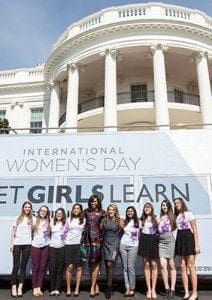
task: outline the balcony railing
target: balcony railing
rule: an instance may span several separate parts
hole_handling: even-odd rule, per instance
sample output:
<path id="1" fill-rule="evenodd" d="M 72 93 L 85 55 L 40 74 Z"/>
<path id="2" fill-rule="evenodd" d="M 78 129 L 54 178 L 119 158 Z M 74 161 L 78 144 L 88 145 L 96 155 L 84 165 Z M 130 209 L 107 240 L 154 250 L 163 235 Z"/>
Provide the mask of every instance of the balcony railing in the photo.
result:
<path id="1" fill-rule="evenodd" d="M 117 98 L 117 103 L 119 104 L 132 103 L 143 103 L 154 102 L 154 90 L 149 90 L 151 91 L 142 91 L 140 97 L 136 97 L 132 96 L 131 92 L 126 92 L 118 93 Z M 188 93 L 176 91 L 168 91 L 167 96 L 168 94 L 168 102 L 186 104 L 195 105 L 199 106 L 200 105 L 199 96 L 198 94 Z M 97 98 L 93 98 L 87 101 L 83 102 L 78 105 L 78 114 L 91 110 L 98 108 L 104 107 L 104 96 L 102 96 Z M 59 125 L 63 124 L 65 121 L 66 117 L 66 113 L 65 113 L 60 117 L 59 124 Z"/>
<path id="2" fill-rule="evenodd" d="M 69 39 L 88 30 L 96 28 L 102 26 L 107 26 L 113 24 L 119 24 L 121 20 L 123 22 L 132 20 L 133 21 L 140 21 L 148 19 L 153 20 L 158 20 L 158 19 L 166 21 L 188 22 L 192 26 L 199 26 L 204 27 L 208 29 L 212 29 L 212 18 L 208 16 L 203 12 L 196 10 L 184 7 L 160 3 L 153 3 L 148 3 L 131 4 L 115 7 L 106 8 L 98 12 L 88 16 L 74 23 L 66 29 L 66 30 L 60 37 L 57 41 L 52 50 L 54 50 L 68 39 Z"/>

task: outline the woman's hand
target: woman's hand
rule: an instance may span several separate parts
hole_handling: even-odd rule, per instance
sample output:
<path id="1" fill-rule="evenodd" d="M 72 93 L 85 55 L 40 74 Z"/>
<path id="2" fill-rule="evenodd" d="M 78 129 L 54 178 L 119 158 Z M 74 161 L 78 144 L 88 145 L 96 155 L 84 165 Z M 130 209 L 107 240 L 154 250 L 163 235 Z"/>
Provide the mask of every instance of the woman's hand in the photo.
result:
<path id="1" fill-rule="evenodd" d="M 196 246 L 195 247 L 195 252 L 196 254 L 200 254 L 201 253 L 200 246 L 198 245 Z"/>
<path id="2" fill-rule="evenodd" d="M 121 218 L 120 217 L 119 226 L 122 228 L 126 227 L 125 226 L 125 220 Z"/>

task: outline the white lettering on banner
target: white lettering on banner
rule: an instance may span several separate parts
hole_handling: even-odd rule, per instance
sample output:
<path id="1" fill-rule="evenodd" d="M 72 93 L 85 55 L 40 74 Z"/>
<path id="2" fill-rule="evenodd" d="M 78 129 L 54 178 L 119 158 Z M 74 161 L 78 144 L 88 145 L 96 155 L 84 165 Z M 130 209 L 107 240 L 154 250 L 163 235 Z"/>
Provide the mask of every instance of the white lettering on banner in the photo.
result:
<path id="1" fill-rule="evenodd" d="M 138 169 L 138 166 L 141 161 L 141 157 L 136 158 L 128 157 L 123 157 L 115 159 L 106 157 L 101 160 L 102 161 L 98 161 L 94 158 L 90 157 L 88 158 L 84 158 L 68 159 L 64 158 L 52 159 L 46 160 L 48 159 L 23 159 L 7 160 L 7 168 L 10 173 L 20 173 L 25 172 L 29 173 L 40 172 L 44 172 L 47 170 L 51 172 L 76 172 L 74 171 L 82 172 L 85 170 L 90 172 L 94 172 L 97 168 L 103 171 L 109 171 L 113 170 L 120 171 L 120 170 L 135 171 Z"/>

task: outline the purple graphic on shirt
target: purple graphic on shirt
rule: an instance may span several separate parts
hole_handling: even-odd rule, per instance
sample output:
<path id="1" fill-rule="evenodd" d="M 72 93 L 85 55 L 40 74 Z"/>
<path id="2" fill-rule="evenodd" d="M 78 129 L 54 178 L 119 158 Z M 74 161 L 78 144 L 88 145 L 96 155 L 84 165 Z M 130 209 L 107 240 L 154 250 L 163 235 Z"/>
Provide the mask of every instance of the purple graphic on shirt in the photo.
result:
<path id="1" fill-rule="evenodd" d="M 160 224 L 160 232 L 162 233 L 169 232 L 170 230 L 170 221 L 168 217 L 169 216 L 166 216 L 162 217 Z"/>
<path id="2" fill-rule="evenodd" d="M 143 231 L 145 233 L 151 235 L 153 235 L 157 233 L 157 227 L 154 226 L 152 220 L 151 216 L 150 216 L 146 219 L 145 223 L 144 227 L 145 227 Z"/>
<path id="3" fill-rule="evenodd" d="M 131 232 L 131 237 L 132 241 L 137 241 L 138 239 L 138 235 L 139 231 L 140 230 L 136 229 L 132 231 Z"/>
<path id="4" fill-rule="evenodd" d="M 179 221 L 178 225 L 179 223 L 179 229 L 184 230 L 185 229 L 189 229 L 189 223 L 184 214 L 183 213 L 180 217 L 179 215 L 178 223 Z"/>
<path id="5" fill-rule="evenodd" d="M 152 226 L 150 227 L 148 227 L 148 234 L 152 235 L 156 233 L 157 229 Z"/>
<path id="6" fill-rule="evenodd" d="M 62 224 L 62 229 L 61 227 L 62 233 L 60 237 L 62 242 L 65 242 L 68 230 L 68 228 L 67 224 L 63 225 Z"/>
<path id="7" fill-rule="evenodd" d="M 47 225 L 46 223 L 44 224 L 42 224 L 43 237 L 45 241 L 48 241 L 50 237 L 50 233 Z"/>

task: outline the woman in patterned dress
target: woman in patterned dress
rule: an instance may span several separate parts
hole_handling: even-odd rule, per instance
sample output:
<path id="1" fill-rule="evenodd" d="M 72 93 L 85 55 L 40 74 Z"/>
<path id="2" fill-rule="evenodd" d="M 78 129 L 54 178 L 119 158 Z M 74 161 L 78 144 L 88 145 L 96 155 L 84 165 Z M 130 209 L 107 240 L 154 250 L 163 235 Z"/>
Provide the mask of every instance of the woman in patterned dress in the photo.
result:
<path id="1" fill-rule="evenodd" d="M 181 275 L 185 293 L 184 300 L 198 300 L 197 285 L 197 276 L 195 268 L 195 260 L 196 254 L 200 254 L 200 249 L 198 235 L 196 219 L 193 213 L 187 209 L 187 206 L 182 198 L 177 198 L 174 200 L 177 230 L 177 234 L 176 241 L 175 252 L 179 257 L 180 264 L 181 268 Z M 192 291 L 191 297 L 189 296 L 188 275 L 188 269 L 190 274 L 191 279 Z"/>
<path id="2" fill-rule="evenodd" d="M 100 198 L 96 195 L 91 195 L 88 201 L 88 208 L 84 212 L 84 216 L 86 221 L 84 230 L 82 236 L 81 244 L 87 247 L 88 257 L 89 268 L 91 277 L 90 297 L 94 297 L 99 294 L 99 288 L 97 283 L 99 272 L 99 264 L 101 260 L 101 251 L 103 240 L 101 231 L 100 226 L 102 220 L 105 215 L 105 211 L 102 208 L 101 202 Z"/>

